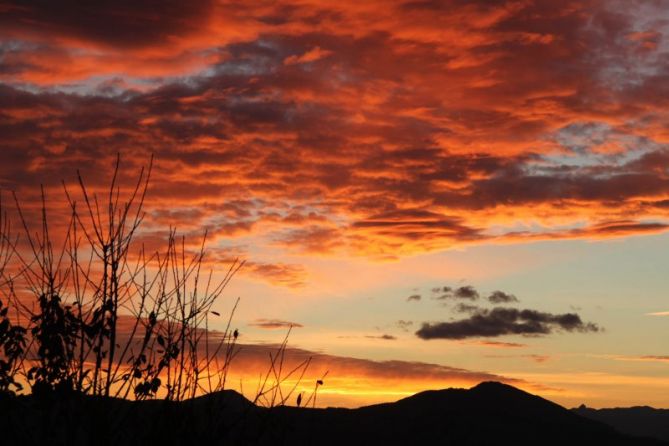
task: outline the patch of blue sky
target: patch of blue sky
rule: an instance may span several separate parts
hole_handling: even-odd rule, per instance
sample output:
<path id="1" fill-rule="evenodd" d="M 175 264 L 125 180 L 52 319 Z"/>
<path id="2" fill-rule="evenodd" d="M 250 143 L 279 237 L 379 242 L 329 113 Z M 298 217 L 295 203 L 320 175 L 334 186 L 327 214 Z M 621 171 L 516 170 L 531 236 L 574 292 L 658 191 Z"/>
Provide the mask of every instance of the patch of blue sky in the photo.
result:
<path id="1" fill-rule="evenodd" d="M 513 234 L 541 234 L 560 233 L 582 229 L 586 228 L 589 224 L 586 220 L 581 220 L 560 225 L 550 226 L 544 225 L 538 222 L 517 221 L 507 225 L 492 225 L 485 230 L 484 234 L 488 236 L 495 237 Z"/>
<path id="2" fill-rule="evenodd" d="M 539 172 L 558 166 L 564 166 L 576 168 L 583 168 L 603 166 L 621 166 L 637 159 L 647 153 L 661 149 L 667 146 L 647 137 L 623 132 L 605 123 L 595 122 L 581 122 L 570 124 L 557 131 L 551 138 L 568 151 L 541 156 L 541 162 L 534 165 L 533 171 Z M 595 148 L 607 143 L 615 143 L 622 150 L 611 153 L 605 153 L 595 152 Z M 629 126 L 633 128 L 637 124 L 630 121 Z"/>
<path id="3" fill-rule="evenodd" d="M 640 86 L 649 78 L 663 74 L 666 70 L 666 59 L 669 54 L 669 43 L 663 38 L 653 39 L 655 46 L 652 50 L 640 50 L 644 39 L 641 35 L 648 33 L 655 33 L 659 36 L 666 36 L 669 31 L 669 10 L 663 2 L 648 2 L 636 2 L 635 8 L 627 8 L 627 13 L 630 17 L 631 29 L 626 33 L 621 33 L 609 45 L 598 48 L 598 52 L 592 55 L 593 66 L 598 67 L 598 80 L 613 90 L 622 91 Z M 589 32 L 599 36 L 603 39 L 610 38 L 610 35 L 601 22 L 593 20 L 584 28 Z M 629 3 L 627 0 L 610 0 L 607 4 L 612 12 L 617 13 Z"/>
<path id="4" fill-rule="evenodd" d="M 278 43 L 268 39 L 260 39 L 253 44 L 262 51 L 256 51 L 248 57 L 241 51 L 230 59 L 176 76 L 131 76 L 121 72 L 102 75 L 95 75 L 78 81 L 52 85 L 45 87 L 26 82 L 9 82 L 13 87 L 30 93 L 37 94 L 47 92 L 83 96 L 101 96 L 121 98 L 135 92 L 146 92 L 170 84 L 180 84 L 195 89 L 212 78 L 220 76 L 236 76 L 249 77 L 267 75 L 274 72 L 282 65 L 284 58 L 290 55 L 287 49 L 283 47 Z M 16 40 L 0 42 L 0 64 L 4 53 L 20 51 L 36 51 L 41 47 L 33 43 Z M 96 54 L 95 50 L 72 48 L 67 51 L 73 56 L 88 56 Z M 207 54 L 213 51 L 220 53 L 223 60 L 226 48 L 217 48 L 202 51 L 203 60 L 207 59 Z M 114 86 L 110 87 L 111 82 Z"/>
<path id="5" fill-rule="evenodd" d="M 153 77 L 149 78 L 127 76 L 120 74 L 111 74 L 107 75 L 99 75 L 90 77 L 81 81 L 57 84 L 52 84 L 47 87 L 25 82 L 10 82 L 9 84 L 14 88 L 33 94 L 54 93 L 58 93 L 76 96 L 91 96 L 117 98 L 123 100 L 127 100 L 133 97 L 140 92 L 145 92 L 161 86 L 170 82 L 163 78 L 157 78 Z"/>
<path id="6" fill-rule="evenodd" d="M 0 40 L 0 58 L 4 54 L 11 52 L 25 51 L 29 51 L 38 49 L 42 46 L 36 43 L 21 40 L 9 39 L 7 40 Z"/>

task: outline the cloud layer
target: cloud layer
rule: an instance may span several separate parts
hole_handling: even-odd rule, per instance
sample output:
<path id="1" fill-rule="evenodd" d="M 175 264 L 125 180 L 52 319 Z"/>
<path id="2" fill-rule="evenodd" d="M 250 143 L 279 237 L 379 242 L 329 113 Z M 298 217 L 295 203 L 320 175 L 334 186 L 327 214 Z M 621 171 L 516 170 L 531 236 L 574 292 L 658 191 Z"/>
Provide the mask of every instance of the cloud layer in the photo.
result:
<path id="1" fill-rule="evenodd" d="M 43 1 L 2 2 L 0 13 L 0 186 L 32 196 L 40 183 L 57 189 L 61 178 L 72 182 L 74 166 L 82 166 L 91 181 L 103 181 L 117 151 L 132 168 L 144 162 L 151 151 L 157 159 L 148 220 L 157 231 L 172 222 L 181 229 L 207 228 L 214 240 L 248 253 L 247 243 L 269 245 L 287 254 L 348 254 L 384 259 L 473 243 L 501 243 L 545 239 L 621 237 L 665 231 L 669 223 L 669 135 L 666 131 L 669 63 L 666 12 L 657 2 L 583 1 L 565 3 L 536 1 L 490 2 L 445 1 L 359 2 L 282 1 L 269 4 L 205 0 L 161 3 L 143 0 L 107 2 L 86 7 L 70 1 L 55 6 Z M 256 255 L 250 274 L 279 285 L 298 288 L 307 280 L 301 267 Z"/>

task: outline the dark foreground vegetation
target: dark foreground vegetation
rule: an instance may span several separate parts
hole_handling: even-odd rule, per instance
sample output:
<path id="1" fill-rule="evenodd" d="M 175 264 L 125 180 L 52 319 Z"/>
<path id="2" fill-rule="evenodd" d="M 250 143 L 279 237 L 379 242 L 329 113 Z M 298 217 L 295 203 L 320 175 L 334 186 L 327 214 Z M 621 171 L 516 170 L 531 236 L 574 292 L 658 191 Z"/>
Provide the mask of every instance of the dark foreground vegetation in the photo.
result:
<path id="1" fill-rule="evenodd" d="M 4 206 L 0 192 L 0 398 L 24 404 L 38 416 L 42 404 L 73 404 L 77 409 L 96 409 L 99 400 L 105 410 L 124 406 L 116 400 L 161 400 L 175 402 L 225 390 L 230 364 L 238 352 L 239 331 L 230 326 L 240 298 L 234 301 L 226 318 L 213 309 L 231 279 L 244 263 L 235 258 L 208 259 L 205 248 L 206 230 L 201 241 L 192 241 L 154 220 L 152 229 L 142 230 L 142 224 L 149 214 L 144 208 L 152 167 L 152 160 L 131 181 L 121 174 L 118 156 L 109 185 L 97 179 L 90 188 L 79 172 L 75 181 L 63 182 L 60 197 L 52 198 L 43 187 L 41 193 L 22 202 L 17 193 L 12 193 L 13 206 Z M 283 368 L 287 336 L 274 354 L 269 355 L 267 372 L 261 380 L 253 402 L 263 406 L 281 405 L 290 397 L 298 386 L 281 388 L 286 380 L 303 377 L 311 359 L 305 360 L 292 370 Z M 317 379 L 313 394 L 305 396 L 305 403 L 315 402 L 317 389 L 323 382 Z"/>
<path id="2" fill-rule="evenodd" d="M 582 417 L 549 401 L 500 383 L 488 382 L 468 390 L 456 389 L 424 392 L 394 403 L 382 404 L 355 409 L 326 408 L 321 409 L 280 406 L 269 408 L 256 406 L 234 391 L 223 391 L 184 401 L 147 400 L 137 401 L 80 395 L 43 395 L 40 399 L 30 396 L 3 398 L 0 408 L 3 415 L 0 422 L 4 444 L 41 445 L 90 445 L 202 444 L 221 445 L 393 445 L 397 444 L 508 445 L 662 445 L 663 441 L 624 435 L 602 423 Z"/>

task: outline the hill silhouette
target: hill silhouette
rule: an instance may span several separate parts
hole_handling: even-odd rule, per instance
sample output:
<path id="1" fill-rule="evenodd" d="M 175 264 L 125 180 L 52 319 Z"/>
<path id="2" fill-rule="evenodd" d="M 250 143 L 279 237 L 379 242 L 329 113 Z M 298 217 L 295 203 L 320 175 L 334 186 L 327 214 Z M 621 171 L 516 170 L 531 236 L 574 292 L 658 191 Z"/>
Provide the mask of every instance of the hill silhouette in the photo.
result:
<path id="1" fill-rule="evenodd" d="M 657 409 L 646 406 L 641 406 L 626 408 L 593 409 L 582 406 L 572 410 L 579 415 L 587 418 L 605 423 L 614 427 L 620 432 L 632 435 L 645 435 L 660 439 L 669 442 L 669 409 Z"/>
<path id="2" fill-rule="evenodd" d="M 220 392 L 182 402 L 148 401 L 133 401 L 77 395 L 66 397 L 54 395 L 39 400 L 33 397 L 5 397 L 0 402 L 0 408 L 3 414 L 0 424 L 4 444 L 74 445 L 93 444 L 137 445 L 142 444 L 191 444 L 202 441 L 210 444 L 305 445 L 345 445 L 443 444 L 466 445 L 510 444 L 519 445 L 655 445 L 668 444 L 658 440 L 629 436 L 618 432 L 606 424 L 583 417 L 554 403 L 507 385 L 494 382 L 485 382 L 471 389 L 451 389 L 423 392 L 393 403 L 380 404 L 354 409 L 335 408 L 317 409 L 282 406 L 269 409 L 256 406 L 234 391 Z"/>

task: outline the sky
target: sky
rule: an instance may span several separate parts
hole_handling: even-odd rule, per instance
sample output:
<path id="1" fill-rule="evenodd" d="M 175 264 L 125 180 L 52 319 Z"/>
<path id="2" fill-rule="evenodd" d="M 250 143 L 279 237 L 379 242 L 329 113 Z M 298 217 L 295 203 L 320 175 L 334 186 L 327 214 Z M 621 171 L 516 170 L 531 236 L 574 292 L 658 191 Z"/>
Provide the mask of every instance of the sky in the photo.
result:
<path id="1" fill-rule="evenodd" d="M 25 0 L 18 2 L 0 0 L 0 190 L 15 191 L 25 203 L 37 203 L 41 184 L 56 209 L 63 184 L 75 184 L 77 169 L 93 187 L 108 184 L 117 154 L 121 155 L 123 175 L 131 178 L 155 156 L 142 235 L 146 241 L 164 239 L 172 226 L 195 242 L 206 230 L 209 265 L 222 272 L 233 257 L 247 261 L 216 307 L 223 314 L 240 298 L 234 322 L 246 347 L 234 372 L 252 382 L 262 368 L 268 346 L 281 342 L 289 326 L 292 358 L 315 357 L 309 379 L 329 373 L 319 393 L 320 404 L 351 406 L 394 400 L 424 389 L 472 386 L 483 380 L 503 380 L 567 406 L 669 406 L 669 273 L 669 11 L 666 0 L 368 1 L 107 0 L 96 2 Z"/>

